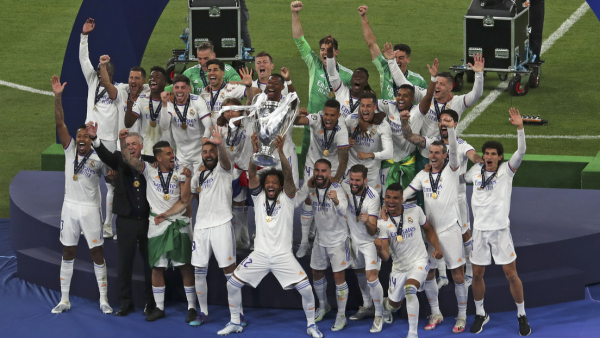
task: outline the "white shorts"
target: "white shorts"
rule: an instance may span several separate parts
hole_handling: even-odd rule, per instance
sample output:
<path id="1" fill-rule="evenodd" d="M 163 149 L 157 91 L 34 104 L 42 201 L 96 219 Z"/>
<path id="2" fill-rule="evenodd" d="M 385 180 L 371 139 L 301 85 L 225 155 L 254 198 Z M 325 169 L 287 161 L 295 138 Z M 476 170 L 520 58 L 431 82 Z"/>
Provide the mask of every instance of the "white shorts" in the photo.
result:
<path id="1" fill-rule="evenodd" d="M 248 187 L 240 187 L 240 191 L 237 195 L 233 197 L 233 201 L 236 202 L 245 202 L 247 198 L 247 195 Z M 239 178 L 242 174 L 247 175 L 247 172 L 244 171 L 240 169 L 234 167 L 233 170 L 233 180 L 235 180 Z"/>
<path id="2" fill-rule="evenodd" d="M 100 140 L 104 146 L 108 151 L 113 152 L 116 150 L 117 150 L 117 146 L 118 144 L 120 149 L 120 141 L 118 140 L 106 140 L 102 139 Z"/>
<path id="3" fill-rule="evenodd" d="M 420 260 L 415 262 L 412 269 L 408 270 L 398 271 L 394 269 L 390 272 L 388 298 L 394 302 L 401 302 L 405 297 L 404 287 L 408 279 L 412 279 L 419 282 L 419 288 L 422 287 L 429 271 L 429 260 Z"/>
<path id="4" fill-rule="evenodd" d="M 193 266 L 204 268 L 208 267 L 210 257 L 214 253 L 216 259 L 220 268 L 225 268 L 236 263 L 235 235 L 231 221 L 225 223 L 214 227 L 202 229 L 197 228 L 194 230 L 192 246 L 192 255 L 191 262 Z"/>
<path id="5" fill-rule="evenodd" d="M 487 231 L 482 231 L 475 228 L 473 232 L 473 249 L 470 256 L 472 264 L 483 266 L 491 264 L 491 258 L 493 255 L 493 259 L 496 265 L 507 265 L 513 262 L 517 258 L 509 227 L 503 229 Z"/>
<path id="6" fill-rule="evenodd" d="M 447 268 L 451 270 L 459 267 L 465 264 L 465 260 L 461 229 L 458 224 L 437 234 L 439 242 Z M 437 263 L 433 263 L 430 267 L 432 270 L 434 264 L 437 269 Z M 435 259 L 430 256 L 432 263 Z M 433 253 L 433 247 L 430 253 Z"/>
<path id="7" fill-rule="evenodd" d="M 60 234 L 61 243 L 65 246 L 77 246 L 82 231 L 90 249 L 102 245 L 104 241 L 102 230 L 102 219 L 100 207 L 92 206 L 84 206 L 65 201 L 63 204 L 61 215 Z"/>
<path id="8" fill-rule="evenodd" d="M 163 234 L 172 220 L 168 219 L 157 225 L 154 222 L 154 217 L 149 215 L 149 223 L 148 238 L 152 238 Z M 152 268 L 168 268 L 170 262 L 173 267 L 185 265 L 185 263 L 167 259 L 166 254 L 161 255 L 160 257 Z M 182 220 L 189 225 L 190 221 L 189 217 L 183 216 L 176 216 L 175 218 Z M 185 226 L 179 229 L 179 233 L 189 234 L 189 226 Z"/>
<path id="9" fill-rule="evenodd" d="M 459 208 L 461 229 L 461 233 L 464 234 L 470 229 L 471 225 L 469 207 L 467 202 L 466 197 L 463 199 L 459 198 L 458 203 Z"/>
<path id="10" fill-rule="evenodd" d="M 344 270 L 350 266 L 352 262 L 350 243 L 349 239 L 347 239 L 336 247 L 324 247 L 316 243 L 313 246 L 310 265 L 313 270 L 326 270 L 331 265 L 333 273 L 339 272 Z"/>
<path id="11" fill-rule="evenodd" d="M 373 242 L 357 245 L 354 243 L 352 243 L 352 257 L 354 264 L 354 269 L 364 269 L 368 271 L 371 270 L 380 270 L 381 261 L 378 255 L 377 256 L 376 248 Z"/>
<path id="12" fill-rule="evenodd" d="M 367 176 L 367 182 L 368 186 L 372 188 L 379 194 L 381 194 L 381 179 L 380 174 L 381 170 L 379 169 L 373 169 L 373 170 L 369 168 Z M 349 175 L 351 166 L 349 164 L 349 166 L 344 177 L 345 178 L 349 178 Z"/>
<path id="13" fill-rule="evenodd" d="M 270 272 L 276 277 L 283 289 L 288 290 L 293 288 L 299 282 L 307 278 L 306 273 L 291 252 L 287 253 L 270 255 L 256 251 L 252 251 L 237 267 L 234 274 L 238 279 L 254 288 L 256 288 L 265 276 Z"/>
<path id="14" fill-rule="evenodd" d="M 191 172 L 193 176 L 197 170 L 203 165 L 203 162 L 201 158 L 197 161 L 195 161 L 187 159 L 179 159 L 178 157 L 178 162 L 180 170 L 183 171 L 183 168 L 188 168 Z"/>

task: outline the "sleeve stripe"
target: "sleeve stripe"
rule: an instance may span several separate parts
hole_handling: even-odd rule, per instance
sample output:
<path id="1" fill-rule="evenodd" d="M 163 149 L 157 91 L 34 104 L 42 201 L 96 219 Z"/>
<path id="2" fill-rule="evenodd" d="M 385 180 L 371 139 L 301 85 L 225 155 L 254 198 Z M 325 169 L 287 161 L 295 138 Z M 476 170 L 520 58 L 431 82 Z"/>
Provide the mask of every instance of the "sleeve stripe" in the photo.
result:
<path id="1" fill-rule="evenodd" d="M 416 192 L 418 192 L 418 190 L 413 187 L 413 186 L 409 184 L 409 187 L 415 191 Z"/>
<path id="2" fill-rule="evenodd" d="M 141 115 L 139 114 L 132 109 L 132 113 L 138 117 Z"/>
<path id="3" fill-rule="evenodd" d="M 205 115 L 201 117 L 200 116 L 200 120 L 202 120 L 207 117 L 210 117 L 211 115 L 211 113 L 209 113 Z"/>
<path id="4" fill-rule="evenodd" d="M 463 96 L 463 103 L 466 108 L 470 108 L 469 107 L 466 103 L 466 96 L 467 95 Z"/>
<path id="5" fill-rule="evenodd" d="M 516 170 L 512 168 L 511 163 L 510 165 L 510 161 L 507 161 L 507 163 L 509 167 L 509 168 L 514 174 L 516 171 Z"/>
<path id="6" fill-rule="evenodd" d="M 143 168 L 141 172 L 139 173 L 143 174 L 146 168 L 146 162 L 144 161 L 142 161 L 143 164 Z"/>
<path id="7" fill-rule="evenodd" d="M 73 140 L 73 138 L 70 138 L 69 143 L 64 147 L 63 148 L 63 149 L 67 149 Z"/>
<path id="8" fill-rule="evenodd" d="M 334 90 L 336 93 L 342 86 L 343 83 L 340 78 L 340 84 L 337 89 Z"/>
<path id="9" fill-rule="evenodd" d="M 339 149 L 340 148 L 344 148 L 349 147 L 349 144 L 345 144 L 347 145 L 338 145 L 337 149 L 338 148 Z"/>

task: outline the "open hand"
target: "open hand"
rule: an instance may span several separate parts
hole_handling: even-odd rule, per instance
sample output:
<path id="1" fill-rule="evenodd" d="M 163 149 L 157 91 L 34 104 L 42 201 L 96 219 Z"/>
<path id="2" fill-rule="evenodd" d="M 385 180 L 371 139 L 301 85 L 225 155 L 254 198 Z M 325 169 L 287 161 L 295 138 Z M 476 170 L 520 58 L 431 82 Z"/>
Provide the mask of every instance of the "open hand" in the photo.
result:
<path id="1" fill-rule="evenodd" d="M 62 93 L 67 82 L 66 82 L 61 85 L 60 82 L 59 78 L 55 75 L 51 78 L 52 89 L 55 95 L 59 95 L 62 94 Z"/>
<path id="2" fill-rule="evenodd" d="M 509 110 L 510 118 L 510 123 L 516 126 L 517 126 L 518 130 L 523 129 L 523 121 L 521 116 L 519 110 L 516 109 L 511 107 Z"/>
<path id="3" fill-rule="evenodd" d="M 433 64 L 431 67 L 428 63 L 427 66 L 428 68 L 431 76 L 436 77 L 437 77 L 438 74 L 439 62 L 437 58 L 435 59 L 434 60 Z"/>
<path id="4" fill-rule="evenodd" d="M 246 67 L 241 69 L 240 70 L 240 74 L 242 78 L 242 82 L 241 83 L 247 87 L 253 86 L 252 85 L 252 74 L 253 70 L 251 68 L 250 70 Z"/>
<path id="5" fill-rule="evenodd" d="M 86 130 L 91 138 L 97 137 L 96 136 L 97 134 L 98 124 L 92 121 L 89 121 L 86 125 Z"/>
<path id="6" fill-rule="evenodd" d="M 393 45 L 390 43 L 385 43 L 384 46 L 384 50 L 383 48 L 382 53 L 385 59 L 387 60 L 391 60 L 395 58 L 395 53 L 393 49 Z"/>
<path id="7" fill-rule="evenodd" d="M 484 68 L 485 61 L 481 54 L 475 54 L 473 55 L 474 61 L 474 65 L 470 63 L 468 63 L 468 64 L 473 71 L 476 72 L 481 72 L 485 69 Z"/>
<path id="8" fill-rule="evenodd" d="M 221 145 L 222 143 L 222 136 L 220 132 L 217 128 L 217 127 L 213 125 L 213 126 L 210 127 L 210 130 L 212 137 L 209 141 L 211 143 L 215 145 Z"/>

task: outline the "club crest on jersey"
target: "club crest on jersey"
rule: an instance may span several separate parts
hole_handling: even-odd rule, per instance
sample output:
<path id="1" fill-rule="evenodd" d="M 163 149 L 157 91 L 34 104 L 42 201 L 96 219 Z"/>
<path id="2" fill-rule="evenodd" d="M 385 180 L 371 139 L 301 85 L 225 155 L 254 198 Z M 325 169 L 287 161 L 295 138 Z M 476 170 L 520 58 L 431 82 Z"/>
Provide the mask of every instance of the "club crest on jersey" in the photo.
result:
<path id="1" fill-rule="evenodd" d="M 95 162 L 93 159 L 90 163 L 91 168 L 92 167 L 95 167 Z"/>
<path id="2" fill-rule="evenodd" d="M 172 181 L 177 181 L 178 180 L 178 176 L 176 175 L 175 174 L 172 178 Z"/>
<path id="3" fill-rule="evenodd" d="M 190 109 L 190 115 L 194 115 L 195 113 L 194 109 Z"/>
<path id="4" fill-rule="evenodd" d="M 413 223 L 413 221 L 412 217 L 408 217 L 408 223 Z"/>

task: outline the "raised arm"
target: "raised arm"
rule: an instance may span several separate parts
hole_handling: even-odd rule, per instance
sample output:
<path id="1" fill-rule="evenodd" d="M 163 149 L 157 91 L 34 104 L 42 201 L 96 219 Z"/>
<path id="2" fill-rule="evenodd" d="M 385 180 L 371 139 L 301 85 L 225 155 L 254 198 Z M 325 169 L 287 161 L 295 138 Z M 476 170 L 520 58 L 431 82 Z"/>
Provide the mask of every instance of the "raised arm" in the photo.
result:
<path id="1" fill-rule="evenodd" d="M 280 159 L 283 173 L 284 177 L 284 186 L 283 188 L 288 197 L 293 198 L 296 194 L 296 187 L 293 178 L 293 173 L 289 162 L 283 151 L 285 136 L 278 135 L 276 138 L 277 145 L 277 149 Z"/>
<path id="2" fill-rule="evenodd" d="M 346 146 L 347 147 L 338 148 L 338 166 L 335 177 L 333 178 L 338 181 L 336 182 L 341 182 L 346 171 L 349 155 L 349 151 L 350 147 Z"/>
<path id="3" fill-rule="evenodd" d="M 442 125 L 446 127 L 448 132 L 448 139 L 449 145 L 448 149 L 449 163 L 450 167 L 454 172 L 458 169 L 460 164 L 458 152 L 458 144 L 455 130 L 454 125 L 454 121 L 448 115 L 442 120 Z"/>
<path id="4" fill-rule="evenodd" d="M 370 53 L 373 61 L 381 54 L 381 52 L 371 28 L 367 16 L 368 6 L 364 5 L 359 7 L 358 6 L 358 11 L 361 17 L 361 21 L 363 36 L 366 43 L 369 48 Z"/>
<path id="5" fill-rule="evenodd" d="M 334 91 L 338 90 L 342 84 L 339 73 L 336 66 L 336 61 L 334 57 L 333 44 L 333 39 L 330 35 L 325 39 L 325 44 L 327 48 L 327 61 L 326 59 L 327 67 L 327 73 L 332 87 Z"/>
<path id="6" fill-rule="evenodd" d="M 141 173 L 144 169 L 144 165 L 142 161 L 138 159 L 131 157 L 130 153 L 127 151 L 122 151 L 121 153 L 123 157 L 124 162 L 129 165 L 136 170 Z M 122 129 L 119 133 L 119 137 L 121 148 L 122 150 L 127 149 L 126 143 L 126 139 L 129 135 L 129 131 L 126 129 Z"/>
<path id="7" fill-rule="evenodd" d="M 169 111 L 169 101 L 171 93 L 164 90 L 161 94 L 161 105 L 162 105 L 160 113 L 159 124 L 163 131 L 168 131 L 171 126 L 172 115 L 175 111 Z"/>
<path id="8" fill-rule="evenodd" d="M 510 116 L 510 120 L 511 124 L 517 126 L 518 140 L 518 147 L 516 151 L 510 159 L 509 164 L 512 170 L 516 171 L 520 165 L 526 151 L 526 143 L 523 122 L 519 111 L 514 108 L 510 108 L 509 112 Z"/>
<path id="9" fill-rule="evenodd" d="M 94 19 L 88 18 L 84 25 L 82 30 L 82 34 L 80 38 L 80 47 L 79 54 L 80 64 L 82 68 L 83 74 L 88 84 L 97 76 L 96 71 L 92 65 L 89 58 L 88 41 L 88 34 L 92 32 L 95 28 L 95 24 Z"/>
<path id="10" fill-rule="evenodd" d="M 470 92 L 465 95 L 463 99 L 463 103 L 467 108 L 471 106 L 482 96 L 483 92 L 483 87 L 484 79 L 483 74 L 485 61 L 481 54 L 474 54 L 474 64 L 468 64 L 475 73 L 475 80 L 473 88 Z"/>
<path id="11" fill-rule="evenodd" d="M 294 1 L 291 3 L 292 21 L 292 29 L 293 37 L 294 39 L 298 39 L 302 37 L 304 35 L 302 27 L 299 16 L 299 12 L 303 9 L 303 5 L 301 1 Z"/>
<path id="12" fill-rule="evenodd" d="M 390 43 L 385 43 L 384 46 L 383 57 L 387 60 L 389 69 L 393 79 L 394 83 L 399 87 L 404 84 L 407 84 L 413 86 L 415 90 L 414 99 L 416 102 L 420 102 L 426 94 L 426 90 L 414 85 L 407 80 L 402 71 L 396 62 L 392 44 Z"/>
<path id="13" fill-rule="evenodd" d="M 257 175 L 257 168 L 251 158 L 248 169 L 249 186 L 248 186 L 250 190 L 255 189 L 260 186 L 260 181 Z M 251 137 L 253 148 L 253 153 L 257 153 L 259 149 L 258 142 L 258 136 L 256 132 Z"/>
<path id="14" fill-rule="evenodd" d="M 118 92 L 117 88 L 113 84 L 107 70 L 107 65 L 111 58 L 107 55 L 102 55 L 100 58 L 100 80 L 101 84 L 106 90 L 111 100 L 116 100 Z"/>
<path id="15" fill-rule="evenodd" d="M 339 217 L 345 217 L 346 213 L 347 213 L 348 201 L 345 193 L 338 194 L 336 190 L 332 190 L 328 192 L 328 196 L 332 201 L 334 205 L 334 207 Z"/>
<path id="16" fill-rule="evenodd" d="M 211 126 L 210 130 L 212 137 L 209 142 L 216 145 L 218 150 L 218 159 L 221 166 L 224 170 L 229 171 L 231 168 L 231 163 L 228 157 L 227 152 L 223 145 L 222 136 L 216 126 Z"/>
<path id="17" fill-rule="evenodd" d="M 425 138 L 418 134 L 414 134 L 411 128 L 409 121 L 410 117 L 410 113 L 407 109 L 401 112 L 401 126 L 403 137 L 408 141 L 414 144 L 420 148 L 425 148 Z"/>
<path id="18" fill-rule="evenodd" d="M 101 140 L 97 138 L 97 134 L 98 124 L 90 120 L 86 125 L 86 130 L 89 136 L 92 141 L 92 145 L 101 161 L 109 167 L 114 170 L 118 170 L 118 155 L 110 151 L 102 144 Z"/>
<path id="19" fill-rule="evenodd" d="M 472 163 L 483 163 L 483 160 L 481 156 L 473 149 L 472 149 L 468 151 L 466 155 Z"/>
<path id="20" fill-rule="evenodd" d="M 53 75 L 51 82 L 53 91 L 55 95 L 55 119 L 56 127 L 60 142 L 65 149 L 68 146 L 71 140 L 67 127 L 64 121 L 64 113 L 62 105 L 62 93 L 67 82 L 61 85 L 58 77 Z"/>
<path id="21" fill-rule="evenodd" d="M 281 70 L 281 74 L 286 82 L 288 93 L 296 92 L 296 90 L 294 86 L 291 81 L 291 78 L 289 69 L 286 67 L 282 67 Z"/>
<path id="22" fill-rule="evenodd" d="M 133 106 L 139 104 L 139 99 L 135 101 L 129 100 L 127 102 L 127 108 L 124 119 L 126 128 L 131 128 L 139 118 L 139 115 L 136 115 L 133 111 Z"/>
<path id="23" fill-rule="evenodd" d="M 421 114 L 426 115 L 428 114 L 436 87 L 439 63 L 438 59 L 436 58 L 431 66 L 427 64 L 428 69 L 431 76 L 431 80 L 428 86 L 427 91 L 425 95 L 419 104 L 419 107 Z"/>

